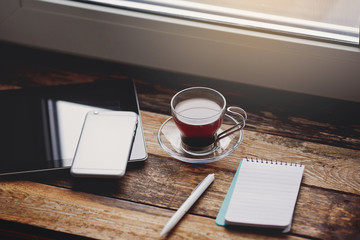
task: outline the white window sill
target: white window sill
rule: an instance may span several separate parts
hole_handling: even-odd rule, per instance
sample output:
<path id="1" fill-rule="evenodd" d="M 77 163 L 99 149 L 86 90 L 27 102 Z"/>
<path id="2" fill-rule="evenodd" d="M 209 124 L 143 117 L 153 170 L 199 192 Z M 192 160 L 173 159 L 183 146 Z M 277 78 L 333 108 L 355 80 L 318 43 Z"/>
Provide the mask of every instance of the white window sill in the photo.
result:
<path id="1" fill-rule="evenodd" d="M 0 11 L 0 39 L 21 44 L 75 54 L 154 68 L 267 87 L 346 100 L 360 102 L 360 49 L 355 47 L 281 36 L 215 25 L 141 13 L 63 0 L 23 0 L 18 2 L 17 9 L 14 10 L 14 0 L 1 0 L 0 9 L 10 9 Z"/>

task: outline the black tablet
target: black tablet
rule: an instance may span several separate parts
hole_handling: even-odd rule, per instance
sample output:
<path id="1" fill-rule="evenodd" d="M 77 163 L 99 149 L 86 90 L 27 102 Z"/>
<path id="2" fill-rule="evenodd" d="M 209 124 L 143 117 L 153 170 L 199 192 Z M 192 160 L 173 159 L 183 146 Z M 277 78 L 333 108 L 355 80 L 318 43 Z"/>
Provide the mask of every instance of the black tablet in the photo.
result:
<path id="1" fill-rule="evenodd" d="M 0 91 L 0 175 L 58 169 L 71 167 L 72 162 L 85 117 L 87 112 L 95 110 L 109 110 L 132 111 L 140 115 L 136 89 L 132 80 L 127 79 L 119 80 L 105 80 L 88 83 L 46 87 L 37 87 L 25 89 Z M 141 121 L 141 116 L 137 130 L 135 140 L 129 161 L 142 161 L 146 159 L 147 155 Z"/>

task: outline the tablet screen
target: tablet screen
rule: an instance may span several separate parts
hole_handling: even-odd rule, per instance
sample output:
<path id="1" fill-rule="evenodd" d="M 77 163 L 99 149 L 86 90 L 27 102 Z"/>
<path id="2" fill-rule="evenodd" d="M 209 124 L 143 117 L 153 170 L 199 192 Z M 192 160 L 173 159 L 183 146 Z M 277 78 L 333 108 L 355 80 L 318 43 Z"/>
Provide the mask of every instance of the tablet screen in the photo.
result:
<path id="1" fill-rule="evenodd" d="M 111 80 L 80 84 L 12 90 L 0 91 L 0 175 L 16 173 L 38 171 L 71 167 L 72 162 L 85 117 L 86 113 L 93 110 L 115 110 L 132 111 L 139 114 L 136 92 L 133 82 L 129 79 Z"/>

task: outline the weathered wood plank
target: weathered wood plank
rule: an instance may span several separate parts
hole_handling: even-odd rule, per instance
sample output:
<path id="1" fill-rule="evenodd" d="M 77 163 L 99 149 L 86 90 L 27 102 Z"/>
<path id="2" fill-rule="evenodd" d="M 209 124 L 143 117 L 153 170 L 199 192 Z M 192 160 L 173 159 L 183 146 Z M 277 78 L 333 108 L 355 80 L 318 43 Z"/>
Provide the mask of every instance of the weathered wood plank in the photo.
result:
<path id="1" fill-rule="evenodd" d="M 81 180 L 73 179 L 72 186 L 68 186 L 68 175 L 63 172 L 65 179 L 61 179 L 61 174 L 57 177 L 53 174 L 53 184 L 66 186 L 76 191 L 76 195 L 80 192 L 89 192 L 88 201 L 105 201 L 102 199 L 96 200 L 100 196 L 108 196 L 108 201 L 101 203 L 110 206 L 116 206 L 117 199 L 125 199 L 129 201 L 133 201 L 135 205 L 144 203 L 148 206 L 153 206 L 175 210 L 179 208 L 196 185 L 206 174 L 206 170 L 197 168 L 195 169 L 190 165 L 181 169 L 182 174 L 178 173 L 173 176 L 167 176 L 161 175 L 162 168 L 173 165 L 167 160 L 163 160 L 156 158 L 147 160 L 152 162 L 155 169 L 156 165 L 159 170 L 156 173 L 152 168 L 151 173 L 146 172 L 149 170 L 147 165 L 130 170 L 122 180 L 118 181 L 82 179 Z M 326 239 L 330 238 L 335 234 L 342 239 L 356 238 L 360 236 L 356 231 L 360 219 L 358 214 L 360 210 L 360 197 L 352 195 L 302 185 L 294 214 L 294 218 L 291 233 L 303 236 Z M 193 207 L 190 211 L 191 213 L 212 218 L 211 224 L 214 224 L 214 220 L 219 210 L 233 175 L 232 173 L 224 173 L 219 170 L 213 169 L 208 169 L 208 172 L 216 172 L 216 180 Z M 65 212 L 62 214 L 75 214 L 71 208 L 58 209 Z M 13 192 L 19 195 L 19 189 L 17 189 L 18 181 L 14 181 Z M 43 211 L 30 201 L 29 206 L 37 211 Z M 39 191 L 39 194 L 43 194 L 44 198 L 53 197 L 47 193 Z M 21 212 L 13 213 L 19 217 L 23 216 Z M 0 188 L 8 183 L 1 181 Z M 51 178 L 47 178 L 44 182 L 51 182 Z M 92 203 L 88 203 L 82 203 L 91 207 Z M 23 199 L 32 198 L 30 194 Z M 11 219 L 6 218 L 4 219 L 20 221 L 18 219 Z M 161 166 L 161 161 L 165 161 L 165 164 Z M 42 204 L 49 204 L 48 200 Z M 239 229 L 241 233 L 245 229 Z M 25 182 L 27 187 L 29 182 Z M 15 204 L 13 200 L 10 204 Z M 3 211 L 8 211 L 8 209 L 3 209 Z"/>
<path id="2" fill-rule="evenodd" d="M 40 240 L 53 240 L 57 239 L 60 240 L 64 239 L 79 240 L 89 240 L 94 238 L 89 238 L 82 236 L 66 233 L 48 229 L 42 228 L 32 225 L 24 224 L 16 222 L 10 221 L 0 220 L 0 239 L 12 240 L 27 239 L 31 240 L 35 239 Z"/>
<path id="3" fill-rule="evenodd" d="M 35 183 L 23 181 L 11 181 L 9 182 L 1 182 L 0 187 L 0 217 L 4 219 L 42 227 L 48 229 L 89 237 L 101 239 L 158 239 L 161 230 L 173 213 L 172 211 L 145 205 L 142 205 L 121 200 L 113 199 Z M 169 239 L 216 239 L 235 238 L 241 236 L 242 239 L 278 239 L 279 236 L 264 235 L 260 235 L 249 232 L 240 232 L 232 230 L 227 230 L 215 224 L 214 219 L 205 217 L 188 214 L 183 219 L 176 227 L 169 236 Z M 302 238 L 289 235 L 283 235 L 282 238 L 287 239 L 302 239 Z"/>
<path id="4" fill-rule="evenodd" d="M 254 131 L 299 139 L 303 140 L 356 149 L 360 149 L 360 103 L 355 103 L 293 93 L 229 82 L 212 79 L 173 73 L 108 62 L 27 48 L 0 42 L 0 46 L 3 57 L 0 61 L 0 89 L 16 88 L 77 83 L 110 79 L 117 79 L 130 78 L 135 79 L 139 95 L 140 107 L 144 110 L 167 114 L 171 111 L 168 105 L 173 94 L 182 88 L 201 85 L 215 88 L 224 94 L 230 105 L 238 105 L 244 107 L 249 113 L 248 129 Z"/>
<path id="5" fill-rule="evenodd" d="M 243 142 L 235 152 L 226 158 L 218 162 L 208 165 L 217 166 L 222 168 L 226 167 L 228 171 L 235 171 L 240 160 L 244 157 L 251 157 L 295 163 L 300 163 L 306 165 L 303 183 L 309 185 L 347 192 L 356 194 L 360 194 L 360 172 L 359 151 L 355 150 L 302 141 L 294 139 L 277 136 L 250 131 L 245 128 Z M 142 116 L 144 125 L 144 129 L 148 150 L 150 153 L 165 157 L 169 157 L 159 146 L 156 136 L 157 130 L 161 125 L 169 116 L 142 111 Z"/>
<path id="6" fill-rule="evenodd" d="M 309 141 L 356 149 L 360 149 L 360 115 L 355 113 L 360 107 L 360 103 L 353 103 L 321 98 L 310 96 L 267 89 L 268 90 L 239 84 L 209 80 L 184 78 L 183 81 L 169 83 L 165 81 L 157 81 L 150 79 L 151 85 L 142 85 L 142 81 L 137 81 L 141 109 L 154 112 L 170 114 L 170 109 L 169 104 L 172 96 L 176 93 L 175 89 L 179 90 L 186 87 L 195 86 L 205 86 L 214 88 L 223 93 L 227 100 L 229 105 L 233 105 L 243 107 L 248 113 L 249 117 L 247 123 L 248 129 L 259 132 L 266 133 Z"/>
<path id="7" fill-rule="evenodd" d="M 360 197 L 357 195 L 347 194 L 330 191 L 325 191 L 319 188 L 309 188 L 302 185 L 299 195 L 294 215 L 292 229 L 292 233 L 301 233 L 306 232 L 317 238 L 324 239 L 360 239 L 360 234 L 359 226 L 360 220 Z"/>

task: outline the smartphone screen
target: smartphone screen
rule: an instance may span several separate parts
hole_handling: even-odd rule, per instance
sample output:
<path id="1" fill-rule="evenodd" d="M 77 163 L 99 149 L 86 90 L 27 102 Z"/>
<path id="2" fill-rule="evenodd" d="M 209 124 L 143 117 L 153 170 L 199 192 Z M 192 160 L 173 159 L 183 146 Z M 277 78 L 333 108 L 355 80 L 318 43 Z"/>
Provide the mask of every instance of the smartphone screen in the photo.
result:
<path id="1" fill-rule="evenodd" d="M 121 177 L 125 174 L 127 163 L 130 157 L 132 147 L 137 126 L 138 118 L 137 114 L 133 112 L 121 111 L 90 111 L 86 116 L 75 154 L 73 164 L 71 168 L 71 173 L 73 176 L 88 177 Z"/>

